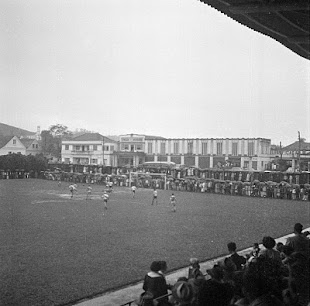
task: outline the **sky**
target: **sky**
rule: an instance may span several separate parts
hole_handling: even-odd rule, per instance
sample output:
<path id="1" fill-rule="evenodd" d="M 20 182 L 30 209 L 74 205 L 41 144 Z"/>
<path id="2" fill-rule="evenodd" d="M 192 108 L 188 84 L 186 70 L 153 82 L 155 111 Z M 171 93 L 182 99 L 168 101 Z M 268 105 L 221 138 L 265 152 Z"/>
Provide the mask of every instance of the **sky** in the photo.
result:
<path id="1" fill-rule="evenodd" d="M 287 145 L 298 140 L 298 132 L 310 143 L 310 61 L 301 57 L 271 38 L 247 28 L 209 6 L 196 0 L 0 0 L 0 122 L 35 132 L 38 125 L 43 131 L 55 124 L 62 124 L 73 130 L 81 128 L 107 135 L 118 135 L 132 133 L 161 136 L 169 138 L 269 138 L 273 144 Z"/>

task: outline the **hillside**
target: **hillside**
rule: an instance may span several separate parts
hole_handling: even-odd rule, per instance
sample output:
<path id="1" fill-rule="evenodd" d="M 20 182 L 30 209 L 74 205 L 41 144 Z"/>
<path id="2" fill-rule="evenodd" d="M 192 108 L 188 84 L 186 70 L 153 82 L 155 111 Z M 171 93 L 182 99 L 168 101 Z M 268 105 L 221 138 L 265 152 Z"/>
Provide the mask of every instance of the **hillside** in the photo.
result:
<path id="1" fill-rule="evenodd" d="M 16 136 L 20 137 L 22 136 L 24 137 L 31 136 L 35 135 L 35 132 L 31 132 L 23 129 L 12 126 L 2 123 L 0 123 L 0 136 Z"/>

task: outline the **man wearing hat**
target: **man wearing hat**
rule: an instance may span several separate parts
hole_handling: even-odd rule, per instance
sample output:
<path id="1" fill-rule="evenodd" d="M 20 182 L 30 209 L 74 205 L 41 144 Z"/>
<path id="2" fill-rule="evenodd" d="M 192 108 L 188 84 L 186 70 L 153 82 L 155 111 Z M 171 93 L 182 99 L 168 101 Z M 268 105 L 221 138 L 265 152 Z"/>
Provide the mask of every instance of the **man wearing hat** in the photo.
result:
<path id="1" fill-rule="evenodd" d="M 172 289 L 172 297 L 171 302 L 173 305 L 182 306 L 188 306 L 192 305 L 192 302 L 194 298 L 194 294 L 192 286 L 186 281 L 179 281 L 174 284 L 174 285 Z"/>

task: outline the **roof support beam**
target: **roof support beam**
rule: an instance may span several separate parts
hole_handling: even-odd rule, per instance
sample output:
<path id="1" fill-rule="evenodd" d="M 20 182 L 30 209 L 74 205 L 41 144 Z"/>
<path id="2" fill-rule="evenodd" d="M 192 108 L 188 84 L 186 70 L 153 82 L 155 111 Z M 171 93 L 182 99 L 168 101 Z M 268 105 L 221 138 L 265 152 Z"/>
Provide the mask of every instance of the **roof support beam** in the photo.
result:
<path id="1" fill-rule="evenodd" d="M 236 14 L 243 14 L 241 15 L 252 13 L 264 13 L 282 11 L 287 11 L 306 10 L 310 10 L 310 8 L 309 3 L 305 2 L 306 3 L 291 3 L 279 5 L 280 4 L 264 4 L 266 5 L 258 4 L 253 4 L 235 5 L 231 5 L 229 9 L 231 13 Z"/>
<path id="2" fill-rule="evenodd" d="M 293 37 L 288 37 L 288 41 L 292 43 L 303 43 L 307 44 L 308 42 L 308 45 L 310 41 L 310 37 L 308 36 L 291 36 Z"/>

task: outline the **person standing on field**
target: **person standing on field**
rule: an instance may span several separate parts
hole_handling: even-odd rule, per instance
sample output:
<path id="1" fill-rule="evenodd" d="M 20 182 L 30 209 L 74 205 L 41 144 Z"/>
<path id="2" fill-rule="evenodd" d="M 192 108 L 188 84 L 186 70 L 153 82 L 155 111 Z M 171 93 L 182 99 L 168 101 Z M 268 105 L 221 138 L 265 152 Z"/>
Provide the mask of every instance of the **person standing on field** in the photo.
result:
<path id="1" fill-rule="evenodd" d="M 91 197 L 92 187 L 89 185 L 88 184 L 87 191 L 86 200 L 91 199 Z"/>
<path id="2" fill-rule="evenodd" d="M 74 191 L 78 192 L 77 191 L 77 185 L 75 184 L 73 184 L 69 186 L 69 190 L 71 194 L 71 200 L 73 197 Z"/>
<path id="3" fill-rule="evenodd" d="M 173 192 L 172 195 L 170 197 L 170 203 L 172 207 L 172 211 L 175 212 L 176 212 L 176 198 Z"/>
<path id="4" fill-rule="evenodd" d="M 104 203 L 104 209 L 107 210 L 107 204 L 109 197 L 109 196 L 105 190 L 102 196 Z M 103 214 L 104 216 L 104 213 Z"/>
<path id="5" fill-rule="evenodd" d="M 135 198 L 135 194 L 137 187 L 134 185 L 131 187 L 132 193 L 133 198 Z"/>
<path id="6" fill-rule="evenodd" d="M 156 203 L 157 205 L 158 203 L 158 198 L 157 200 L 158 193 L 156 188 L 154 188 L 153 193 L 152 205 L 153 205 L 155 201 Z"/>

